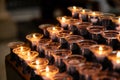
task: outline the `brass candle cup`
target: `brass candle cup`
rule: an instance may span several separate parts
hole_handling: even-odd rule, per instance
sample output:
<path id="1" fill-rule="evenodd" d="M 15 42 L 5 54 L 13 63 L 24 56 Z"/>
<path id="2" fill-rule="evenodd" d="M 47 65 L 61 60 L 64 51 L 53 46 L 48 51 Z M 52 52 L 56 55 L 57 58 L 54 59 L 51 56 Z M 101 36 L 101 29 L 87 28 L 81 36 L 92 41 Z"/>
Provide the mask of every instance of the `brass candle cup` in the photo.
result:
<path id="1" fill-rule="evenodd" d="M 48 66 L 46 65 L 50 62 L 45 58 L 37 58 L 32 61 L 27 63 L 30 67 L 36 70 L 37 69 L 38 70 L 42 69 L 46 66 Z"/>
<path id="2" fill-rule="evenodd" d="M 48 33 L 49 31 L 50 37 L 53 41 L 55 40 L 56 42 L 57 36 L 55 35 L 59 34 L 60 31 L 63 30 L 61 27 L 56 26 L 54 27 L 48 27 L 47 29 Z"/>
<path id="3" fill-rule="evenodd" d="M 44 35 L 44 36 L 48 38 L 49 36 L 49 32 L 47 30 L 48 27 L 52 27 L 56 25 L 53 24 L 42 24 L 37 27 L 42 30 Z"/>
<path id="4" fill-rule="evenodd" d="M 106 71 L 100 71 L 100 72 L 92 76 L 92 79 L 95 80 L 119 80 L 120 78 L 118 73 Z"/>
<path id="5" fill-rule="evenodd" d="M 68 28 L 69 20 L 73 18 L 69 16 L 59 16 L 61 17 L 57 17 L 57 19 L 59 22 L 61 26 L 64 30 L 68 30 Z"/>
<path id="6" fill-rule="evenodd" d="M 80 55 L 71 55 L 69 56 L 65 59 L 64 60 L 65 64 L 66 62 L 67 67 L 67 71 L 69 71 L 69 68 L 74 67 L 77 69 L 78 69 L 81 64 L 85 63 L 86 59 L 84 57 Z"/>
<path id="7" fill-rule="evenodd" d="M 53 78 L 59 71 L 59 70 L 56 66 L 50 65 L 47 66 L 42 69 L 38 71 L 40 71 L 40 75 L 44 78 L 45 77 L 51 79 L 49 80 L 53 79 Z"/>
<path id="8" fill-rule="evenodd" d="M 88 16 L 89 12 L 93 11 L 89 9 L 81 9 L 79 12 L 79 19 L 82 19 L 82 22 L 88 22 Z"/>
<path id="9" fill-rule="evenodd" d="M 82 8 L 83 7 L 74 6 L 70 6 L 67 8 L 71 13 L 73 18 L 79 18 L 79 12 Z"/>
<path id="10" fill-rule="evenodd" d="M 88 17 L 90 22 L 94 24 L 92 25 L 100 25 L 100 18 L 103 13 L 98 11 L 91 11 L 93 12 L 89 12 Z"/>
<path id="11" fill-rule="evenodd" d="M 15 54 L 20 55 L 25 55 L 26 53 L 31 51 L 30 47 L 22 46 L 21 46 L 14 48 L 13 51 Z"/>
<path id="12" fill-rule="evenodd" d="M 94 74 L 95 76 L 95 74 L 100 72 L 102 69 L 102 65 L 98 63 L 87 62 L 82 64 L 81 64 L 78 69 L 79 72 L 81 77 L 83 74 L 86 80 L 91 79 Z"/>
<path id="13" fill-rule="evenodd" d="M 101 45 L 99 44 L 97 45 L 93 45 L 88 48 L 94 53 L 94 54 L 97 58 L 98 60 L 102 60 L 106 57 L 111 53 L 112 53 L 113 49 L 109 46 L 105 45 Z"/>
<path id="14" fill-rule="evenodd" d="M 119 70 L 120 68 L 120 50 L 116 50 L 114 51 L 110 54 L 107 56 L 110 61 L 112 62 L 113 66 L 113 70 Z"/>

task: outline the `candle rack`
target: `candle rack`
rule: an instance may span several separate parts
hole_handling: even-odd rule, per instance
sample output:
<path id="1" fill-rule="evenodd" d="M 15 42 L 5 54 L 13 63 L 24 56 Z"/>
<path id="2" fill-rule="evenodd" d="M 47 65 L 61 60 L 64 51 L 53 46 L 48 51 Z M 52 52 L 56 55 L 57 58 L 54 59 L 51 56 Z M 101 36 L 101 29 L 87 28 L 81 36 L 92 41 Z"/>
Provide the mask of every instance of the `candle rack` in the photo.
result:
<path id="1" fill-rule="evenodd" d="M 12 43 L 14 44 L 12 45 L 9 44 L 9 46 L 13 55 L 10 55 L 11 59 L 14 59 L 9 62 L 13 65 L 16 64 L 18 65 L 13 68 L 17 69 L 17 71 L 19 67 L 22 69 L 20 73 L 24 75 L 25 77 L 25 74 L 29 74 L 29 79 L 26 80 L 39 80 L 37 79 L 44 80 L 91 80 L 102 79 L 120 80 L 120 77 L 117 76 L 118 75 L 120 75 L 120 59 L 116 59 L 116 57 L 113 61 L 113 55 L 115 55 L 114 51 L 120 49 L 120 34 L 118 30 L 116 30 L 115 26 L 116 22 L 115 20 L 112 20 L 114 16 L 110 17 L 108 17 L 108 14 L 103 13 L 90 10 L 90 12 L 88 9 L 87 15 L 87 20 L 84 20 L 83 17 L 79 17 L 84 13 L 80 11 L 85 10 L 87 10 L 80 7 L 74 6 L 70 7 L 67 8 L 71 11 L 72 16 L 65 16 L 57 17 L 56 21 L 57 20 L 59 21 L 59 25 L 55 26 L 54 24 L 43 24 L 38 27 L 43 30 L 43 34 L 37 33 L 33 33 L 26 35 L 26 38 L 30 44 L 31 45 L 25 46 L 23 45 L 27 43 L 25 42 Z M 108 34 L 107 38 L 112 39 L 116 39 L 117 43 L 115 49 L 113 45 L 107 45 L 105 41 L 104 43 L 103 40 L 107 40 L 106 39 L 105 35 Z M 104 22 L 104 18 L 108 18 L 113 22 L 111 24 L 107 23 L 106 19 Z M 112 26 L 115 28 L 111 28 L 111 30 L 108 30 L 108 26 Z M 118 61 L 117 66 L 117 70 L 115 69 L 116 67 L 115 62 Z M 113 78 L 108 75 L 113 76 L 118 78 L 114 78 Z M 98 41 L 98 39 L 99 34 L 101 36 Z M 34 50 L 33 47 L 37 47 Z M 61 69 L 62 66 L 64 70 Z M 115 75 L 113 74 L 113 73 L 117 74 Z M 92 36 L 95 35 L 95 37 Z M 117 22 L 118 24 L 118 19 Z"/>

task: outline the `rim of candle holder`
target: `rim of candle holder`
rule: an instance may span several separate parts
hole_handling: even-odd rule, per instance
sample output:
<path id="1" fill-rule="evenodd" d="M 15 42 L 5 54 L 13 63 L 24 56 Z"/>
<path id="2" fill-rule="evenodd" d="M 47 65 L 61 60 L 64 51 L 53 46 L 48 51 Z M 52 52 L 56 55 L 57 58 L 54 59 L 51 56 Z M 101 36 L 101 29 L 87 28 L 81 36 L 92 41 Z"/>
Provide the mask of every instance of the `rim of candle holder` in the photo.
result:
<path id="1" fill-rule="evenodd" d="M 64 38 L 70 35 L 72 35 L 72 32 L 69 30 L 63 30 L 58 33 L 60 34 L 57 34 L 57 37 L 60 38 Z"/>
<path id="2" fill-rule="evenodd" d="M 119 80 L 120 78 L 118 73 L 114 72 L 104 71 L 100 71 L 100 72 L 92 76 L 92 79 L 95 80 L 105 80 L 103 79 L 108 80 Z"/>
<path id="3" fill-rule="evenodd" d="M 17 47 L 24 46 L 25 44 L 25 42 L 19 41 L 12 41 L 14 42 L 9 42 L 8 45 L 8 47 L 13 49 Z"/>
<path id="4" fill-rule="evenodd" d="M 81 40 L 78 42 L 76 43 L 78 44 L 80 48 L 88 48 L 88 50 L 90 46 L 97 44 L 97 42 L 92 40 L 84 39 L 85 40 Z M 88 47 L 88 43 L 86 42 L 90 42 L 89 45 Z M 84 45 L 85 45 L 85 46 L 84 47 Z"/>
<path id="5" fill-rule="evenodd" d="M 84 8 L 80 10 L 79 13 L 80 14 L 84 12 L 88 14 L 89 12 L 93 12 L 91 11 L 93 10 Z"/>
<path id="6" fill-rule="evenodd" d="M 38 28 L 44 30 L 42 29 L 47 29 L 48 27 L 52 27 L 56 25 L 53 24 L 42 24 L 38 26 Z"/>
<path id="7" fill-rule="evenodd" d="M 65 38 L 68 42 L 69 43 L 76 43 L 82 40 L 84 40 L 84 38 L 82 36 L 78 35 L 69 35 L 71 36 L 66 36 Z"/>
<path id="8" fill-rule="evenodd" d="M 80 55 L 69 55 L 64 61 L 65 63 L 71 66 L 76 66 L 74 67 L 79 66 L 82 64 L 86 62 L 86 58 L 84 56 Z M 76 62 L 74 61 L 79 60 Z M 71 61 L 72 59 L 72 63 Z"/>
<path id="9" fill-rule="evenodd" d="M 94 73 L 97 73 L 102 70 L 102 65 L 99 63 L 90 62 L 86 62 L 82 64 L 79 66 L 79 72 L 83 74 L 92 75 L 94 75 Z"/>
<path id="10" fill-rule="evenodd" d="M 42 38 L 41 40 L 40 38 L 39 45 L 47 44 L 53 40 L 46 38 Z"/>
<path id="11" fill-rule="evenodd" d="M 112 21 L 117 24 L 118 23 L 119 23 L 120 16 L 114 16 L 116 17 L 112 17 Z"/>
<path id="12" fill-rule="evenodd" d="M 42 38 L 43 36 L 43 34 L 39 33 L 31 33 L 27 35 L 26 38 L 27 39 L 32 42 L 36 41 L 37 38 L 38 40 Z M 35 40 L 34 38 L 35 36 Z"/>
<path id="13" fill-rule="evenodd" d="M 90 22 L 83 22 L 80 24 L 74 24 L 76 25 L 78 29 L 85 29 L 89 26 L 92 26 L 92 23 Z"/>
<path id="14" fill-rule="evenodd" d="M 22 50 L 25 50 L 24 54 L 21 55 L 23 55 L 27 52 L 31 51 L 31 48 L 29 47 L 24 46 L 21 46 L 14 48 L 13 51 L 15 54 L 21 54 L 21 51 L 20 51 L 22 47 Z M 22 53 L 23 53 L 23 52 L 22 51 Z"/>
<path id="15" fill-rule="evenodd" d="M 105 27 L 104 26 L 92 25 L 94 26 L 89 26 L 85 29 L 87 29 L 89 33 L 95 34 L 101 34 L 105 29 Z M 96 33 L 96 32 L 97 32 L 98 33 Z"/>
<path id="16" fill-rule="evenodd" d="M 71 11 L 75 8 L 76 9 L 75 12 L 78 12 L 82 9 L 84 8 L 77 6 L 70 6 L 67 8 L 70 12 Z"/>
<path id="17" fill-rule="evenodd" d="M 52 65 L 48 65 L 46 66 L 40 70 L 39 69 L 40 72 L 41 77 L 42 76 L 46 76 L 42 73 L 46 72 L 46 68 L 48 67 L 50 72 L 52 72 L 51 75 L 52 73 L 51 77 L 54 77 L 56 73 L 57 74 L 59 71 L 59 70 L 56 66 Z"/>
<path id="18" fill-rule="evenodd" d="M 117 39 L 117 35 L 119 34 L 119 31 L 115 30 L 105 30 L 102 32 L 102 36 L 105 38 L 110 39 Z M 114 37 L 113 38 L 113 34 L 111 35 L 112 34 L 110 33 L 114 33 Z M 110 35 L 108 36 L 106 38 L 106 35 Z"/>
<path id="19" fill-rule="evenodd" d="M 42 46 L 44 50 L 52 50 L 50 51 L 58 49 L 60 47 L 60 43 L 59 42 L 55 42 L 49 41 L 51 42 L 47 43 L 46 44 Z"/>
<path id="20" fill-rule="evenodd" d="M 65 49 L 56 49 L 58 50 L 54 50 L 52 54 L 56 59 L 56 57 L 61 59 L 65 59 L 72 54 L 71 50 Z"/>
<path id="21" fill-rule="evenodd" d="M 116 16 L 115 14 L 111 13 L 103 13 L 102 12 L 101 19 L 105 19 L 103 18 L 107 19 L 111 19 Z"/>
<path id="22" fill-rule="evenodd" d="M 55 80 L 73 80 L 72 76 L 71 76 L 65 72 L 64 73 L 60 73 L 56 74 L 53 78 Z"/>
<path id="23" fill-rule="evenodd" d="M 95 44 L 97 45 L 92 45 L 88 48 L 94 53 L 94 55 L 98 57 L 98 55 L 102 56 L 100 57 L 105 57 L 112 53 L 113 49 L 113 48 L 107 45 L 101 44 Z M 102 54 L 97 54 L 99 53 L 97 52 L 96 54 L 96 50 L 97 50 L 101 47 L 102 47 Z M 104 52 L 103 54 L 103 50 L 104 51 L 106 52 Z M 105 50 L 108 50 L 106 51 Z M 105 55 L 105 53 L 106 53 L 106 54 Z"/>
<path id="24" fill-rule="evenodd" d="M 57 16 L 57 20 L 60 22 L 61 22 L 61 20 L 65 18 L 65 23 L 67 20 L 67 22 L 71 19 L 73 18 L 70 16 L 60 16 L 58 18 Z"/>
<path id="25" fill-rule="evenodd" d="M 95 13 L 94 17 L 95 16 L 99 16 L 99 18 L 102 14 L 103 16 L 103 12 L 97 11 L 91 11 L 93 12 L 89 12 L 88 15 L 89 16 L 93 16 L 93 13 Z"/>
<path id="26" fill-rule="evenodd" d="M 60 31 L 58 31 L 59 33 L 62 29 L 62 28 L 58 26 L 54 26 L 52 27 L 47 27 L 47 31 L 50 32 L 52 30 L 53 30 L 54 27 L 56 29 Z"/>
<path id="27" fill-rule="evenodd" d="M 75 19 L 73 18 L 69 20 L 68 23 L 68 27 L 70 27 L 70 25 L 74 25 L 81 24 L 82 23 L 82 19 Z"/>
<path id="28" fill-rule="evenodd" d="M 34 61 L 28 62 L 28 65 L 34 69 L 36 69 L 36 65 L 37 65 L 41 68 L 38 69 L 41 69 L 48 65 L 49 62 L 48 59 L 44 58 L 35 58 L 37 59 L 32 60 Z M 36 61 L 39 61 L 39 64 L 36 64 Z"/>
<path id="29" fill-rule="evenodd" d="M 114 66 L 113 67 L 114 69 L 117 69 L 118 68 L 119 69 L 119 66 L 116 66 L 120 64 L 120 56 L 119 55 L 120 54 L 120 50 L 115 50 L 115 51 L 113 51 L 112 53 L 107 56 L 108 58 L 112 63 Z M 116 64 L 118 64 L 116 65 Z"/>
<path id="30" fill-rule="evenodd" d="M 29 61 L 29 60 L 31 61 L 34 60 L 39 54 L 37 51 L 31 51 L 26 53 L 26 54 L 23 55 L 18 55 L 21 56 L 24 60 Z M 28 53 L 30 54 L 29 58 L 30 57 L 30 59 L 28 59 Z M 33 55 L 31 56 L 31 55 Z M 30 59 L 31 59 L 31 60 Z"/>

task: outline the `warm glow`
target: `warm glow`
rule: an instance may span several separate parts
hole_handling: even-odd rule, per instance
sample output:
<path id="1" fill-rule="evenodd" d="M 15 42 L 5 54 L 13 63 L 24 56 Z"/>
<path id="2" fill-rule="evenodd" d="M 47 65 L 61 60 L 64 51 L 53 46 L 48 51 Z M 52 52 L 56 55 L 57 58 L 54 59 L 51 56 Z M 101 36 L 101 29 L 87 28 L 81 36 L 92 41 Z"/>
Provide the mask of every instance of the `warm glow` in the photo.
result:
<path id="1" fill-rule="evenodd" d="M 23 51 L 23 47 L 20 47 L 20 51 L 22 52 Z"/>
<path id="2" fill-rule="evenodd" d="M 66 19 L 63 17 L 62 18 L 62 22 L 65 22 Z"/>
<path id="3" fill-rule="evenodd" d="M 101 52 L 103 50 L 102 46 L 100 46 L 99 49 Z"/>
<path id="4" fill-rule="evenodd" d="M 46 70 L 46 76 L 49 77 L 50 77 L 49 68 L 47 65 Z"/>
<path id="5" fill-rule="evenodd" d="M 33 34 L 33 38 L 37 38 L 35 34 Z"/>
<path id="6" fill-rule="evenodd" d="M 119 58 L 120 58 L 120 51 L 118 51 L 116 56 Z"/>
<path id="7" fill-rule="evenodd" d="M 76 6 L 73 6 L 73 9 L 76 10 Z"/>
<path id="8" fill-rule="evenodd" d="M 49 67 L 47 65 L 46 70 L 46 72 L 49 72 Z"/>
<path id="9" fill-rule="evenodd" d="M 36 60 L 36 69 L 39 69 L 40 66 L 38 65 L 40 64 L 39 60 Z"/>
<path id="10" fill-rule="evenodd" d="M 36 60 L 36 65 L 39 65 L 40 61 L 39 63 L 39 60 Z"/>
<path id="11" fill-rule="evenodd" d="M 120 23 L 120 16 L 118 19 L 118 23 Z"/>
<path id="12" fill-rule="evenodd" d="M 53 27 L 52 30 L 55 31 L 56 29 L 57 28 Z"/>
<path id="13" fill-rule="evenodd" d="M 119 65 L 120 62 L 119 58 L 118 60 L 117 58 L 116 63 L 118 63 Z"/>
<path id="14" fill-rule="evenodd" d="M 85 13 L 85 10 L 83 8 L 82 13 Z"/>
<path id="15" fill-rule="evenodd" d="M 28 52 L 27 54 L 28 58 L 30 56 L 30 52 Z"/>
<path id="16" fill-rule="evenodd" d="M 99 53 L 100 55 L 103 54 L 103 49 L 101 45 L 99 48 Z"/>
<path id="17" fill-rule="evenodd" d="M 120 63 L 120 58 L 119 60 L 120 56 L 120 51 L 118 51 L 116 55 L 117 58 L 116 63 Z"/>
<path id="18" fill-rule="evenodd" d="M 95 16 L 96 14 L 97 13 L 93 12 L 92 15 Z"/>

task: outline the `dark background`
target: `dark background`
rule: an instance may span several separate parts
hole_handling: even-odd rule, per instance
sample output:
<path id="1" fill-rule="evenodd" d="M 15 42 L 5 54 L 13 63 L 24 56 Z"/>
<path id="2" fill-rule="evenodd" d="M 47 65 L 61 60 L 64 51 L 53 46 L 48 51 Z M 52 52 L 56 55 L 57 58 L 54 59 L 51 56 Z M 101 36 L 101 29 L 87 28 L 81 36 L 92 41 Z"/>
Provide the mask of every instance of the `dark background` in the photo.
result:
<path id="1" fill-rule="evenodd" d="M 18 10 L 26 9 L 26 8 L 31 10 L 32 13 L 32 11 L 34 12 L 33 10 L 37 8 L 38 11 L 40 11 L 40 16 L 36 17 L 32 17 L 32 18 L 28 20 L 24 20 L 24 17 L 22 21 L 21 19 L 20 21 L 15 19 L 15 23 L 17 24 L 17 30 L 18 30 L 17 34 L 17 38 L 21 40 L 24 40 L 26 35 L 33 32 L 39 32 L 38 26 L 41 24 L 49 23 L 54 24 L 58 24 L 58 21 L 56 19 L 57 16 L 55 16 L 54 12 L 58 12 L 56 11 L 59 10 L 61 14 L 59 14 L 59 16 L 68 15 L 66 16 L 71 16 L 71 12 L 66 8 L 69 6 L 79 6 L 84 8 L 88 8 L 93 10 L 97 10 L 98 11 L 100 7 L 99 8 L 99 3 L 95 1 L 89 0 L 6 0 L 6 8 L 10 13 L 13 17 L 14 16 L 13 13 Z M 25 15 L 23 14 L 19 14 L 20 16 Z M 29 13 L 28 14 L 29 16 Z"/>

